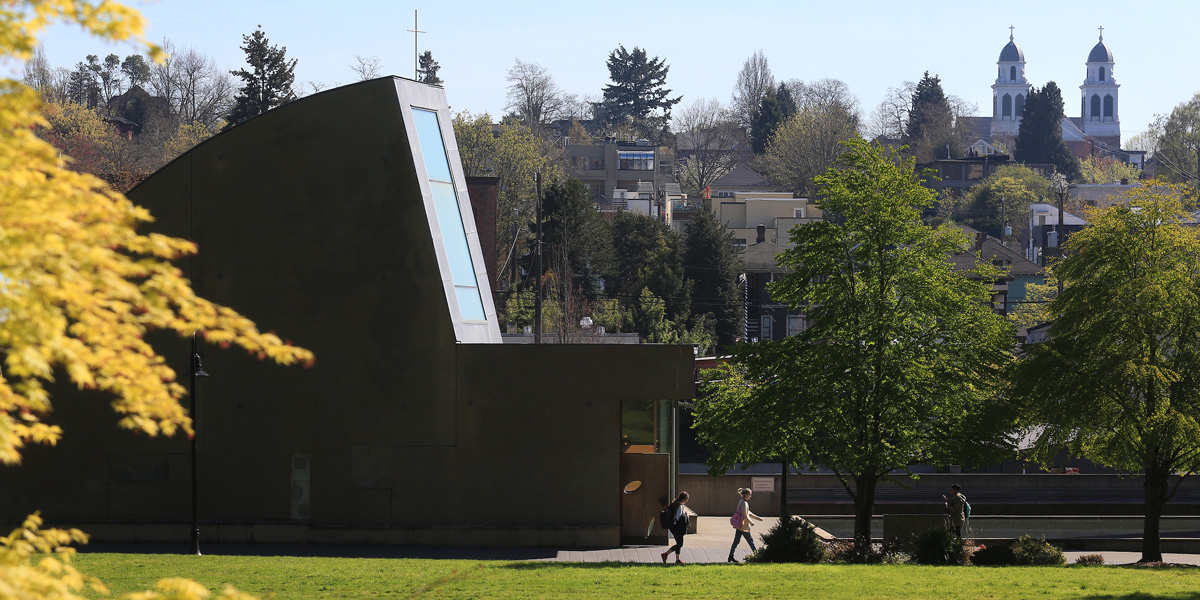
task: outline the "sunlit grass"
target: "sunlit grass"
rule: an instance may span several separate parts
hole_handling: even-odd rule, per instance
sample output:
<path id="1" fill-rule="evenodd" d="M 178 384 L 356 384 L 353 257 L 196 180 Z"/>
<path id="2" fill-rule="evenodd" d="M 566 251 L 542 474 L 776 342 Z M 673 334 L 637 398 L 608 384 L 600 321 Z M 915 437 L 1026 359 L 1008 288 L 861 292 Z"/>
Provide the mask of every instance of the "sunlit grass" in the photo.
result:
<path id="1" fill-rule="evenodd" d="M 563 563 L 363 558 L 152 555 L 85 553 L 74 559 L 80 570 L 104 580 L 114 595 L 151 588 L 158 578 L 173 576 L 189 577 L 217 591 L 228 585 L 264 598 L 293 599 L 376 598 L 717 598 L 956 598 L 965 599 L 1058 598 L 1200 600 L 1200 568 L 1083 567 L 953 567 L 805 565 L 650 565 L 615 563 Z"/>

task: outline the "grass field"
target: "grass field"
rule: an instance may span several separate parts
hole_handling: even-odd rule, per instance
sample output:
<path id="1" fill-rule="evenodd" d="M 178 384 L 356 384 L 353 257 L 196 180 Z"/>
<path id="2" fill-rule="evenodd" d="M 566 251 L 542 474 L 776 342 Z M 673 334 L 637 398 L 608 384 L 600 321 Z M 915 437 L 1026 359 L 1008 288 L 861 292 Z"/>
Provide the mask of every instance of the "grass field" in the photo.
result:
<path id="1" fill-rule="evenodd" d="M 552 563 L 446 560 L 150 555 L 89 553 L 77 555 L 74 562 L 81 571 L 105 581 L 114 596 L 152 588 L 156 579 L 173 576 L 190 577 L 216 591 L 228 584 L 262 598 L 293 599 L 388 598 L 779 598 L 880 599 L 903 598 L 936 598 L 958 600 L 1007 599 L 1011 598 L 1122 600 L 1146 599 L 1200 600 L 1200 568 L 1080 567 L 963 567 L 795 565 L 649 565 L 614 563 Z"/>

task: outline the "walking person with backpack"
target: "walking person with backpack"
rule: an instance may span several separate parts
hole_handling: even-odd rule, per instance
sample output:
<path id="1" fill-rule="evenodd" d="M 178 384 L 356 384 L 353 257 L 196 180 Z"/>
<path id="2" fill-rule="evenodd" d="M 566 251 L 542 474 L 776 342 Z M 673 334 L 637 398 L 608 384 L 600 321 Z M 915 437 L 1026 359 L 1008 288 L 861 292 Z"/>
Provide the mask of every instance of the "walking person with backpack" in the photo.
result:
<path id="1" fill-rule="evenodd" d="M 965 497 L 961 492 L 961 485 L 954 484 L 950 486 L 952 494 L 946 502 L 946 507 L 948 511 L 951 524 L 957 537 L 962 538 L 962 533 L 964 525 L 970 517 L 970 506 Z"/>
<path id="2" fill-rule="evenodd" d="M 669 531 L 674 538 L 676 543 L 660 555 L 663 562 L 667 563 L 667 557 L 672 553 L 676 554 L 676 563 L 682 563 L 681 552 L 686 534 L 690 523 L 690 516 L 696 516 L 686 505 L 690 495 L 686 492 L 681 492 L 675 500 L 666 507 L 660 514 L 660 525 Z"/>
<path id="3" fill-rule="evenodd" d="M 750 530 L 752 523 L 751 519 L 762 521 L 762 518 L 750 511 L 749 501 L 752 496 L 752 490 L 745 488 L 738 488 L 740 499 L 734 514 L 730 519 L 731 526 L 735 528 L 735 534 L 727 562 L 737 562 L 734 553 L 743 536 L 751 548 L 751 552 L 756 552 L 756 546 Z"/>

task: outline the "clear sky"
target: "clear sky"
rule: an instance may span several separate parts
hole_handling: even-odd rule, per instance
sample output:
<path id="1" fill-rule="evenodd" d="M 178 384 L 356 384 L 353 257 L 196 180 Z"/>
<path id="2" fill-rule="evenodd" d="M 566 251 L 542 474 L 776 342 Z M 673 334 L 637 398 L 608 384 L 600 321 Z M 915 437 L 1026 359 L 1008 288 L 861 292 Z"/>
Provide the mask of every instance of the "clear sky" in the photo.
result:
<path id="1" fill-rule="evenodd" d="M 413 76 L 413 10 L 419 10 L 420 51 L 433 51 L 453 110 L 487 111 L 498 118 L 505 108 L 505 74 L 516 58 L 544 66 L 565 92 L 596 97 L 609 79 L 604 59 L 619 44 L 641 47 L 670 64 L 667 86 L 685 97 L 681 107 L 700 97 L 729 101 L 737 74 L 746 58 L 761 48 L 777 80 L 835 78 L 845 81 L 859 100 L 865 119 L 890 88 L 920 78 L 925 70 L 940 76 L 944 90 L 979 105 L 978 114 L 989 116 L 998 55 L 1008 40 L 1010 24 L 1027 61 L 1026 74 L 1035 87 L 1053 79 L 1063 91 L 1067 116 L 1079 116 L 1079 86 L 1085 77 L 1085 60 L 1104 26 L 1104 39 L 1115 57 L 1114 77 L 1120 85 L 1119 114 L 1124 140 L 1144 130 L 1156 113 L 1166 113 L 1200 91 L 1200 72 L 1194 61 L 1200 2 L 1031 2 L 764 1 L 749 2 L 661 0 L 657 2 L 417 1 L 413 0 L 316 2 L 305 0 L 162 0 L 152 3 L 131 2 L 149 18 L 148 40 L 171 39 L 177 48 L 193 47 L 230 69 L 243 68 L 242 37 L 261 25 L 272 44 L 286 47 L 288 57 L 297 59 L 297 88 L 311 81 L 327 87 L 353 82 L 355 56 L 378 57 L 386 74 Z M 75 30 L 59 27 L 43 38 L 51 65 L 71 67 L 89 54 L 130 54 L 132 45 L 105 46 Z"/>

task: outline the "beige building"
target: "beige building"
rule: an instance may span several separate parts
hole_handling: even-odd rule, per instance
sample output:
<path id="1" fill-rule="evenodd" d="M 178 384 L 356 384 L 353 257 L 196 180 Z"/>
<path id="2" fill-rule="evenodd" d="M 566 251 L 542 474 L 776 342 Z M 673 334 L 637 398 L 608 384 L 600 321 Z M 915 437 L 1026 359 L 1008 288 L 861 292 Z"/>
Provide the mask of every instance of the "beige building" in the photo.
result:
<path id="1" fill-rule="evenodd" d="M 792 192 L 735 192 L 732 197 L 716 198 L 712 200 L 717 217 L 733 235 L 736 245 L 744 246 L 765 241 L 783 248 L 790 245 L 789 230 L 796 224 L 822 220 L 821 210 L 806 198 L 794 198 Z"/>

